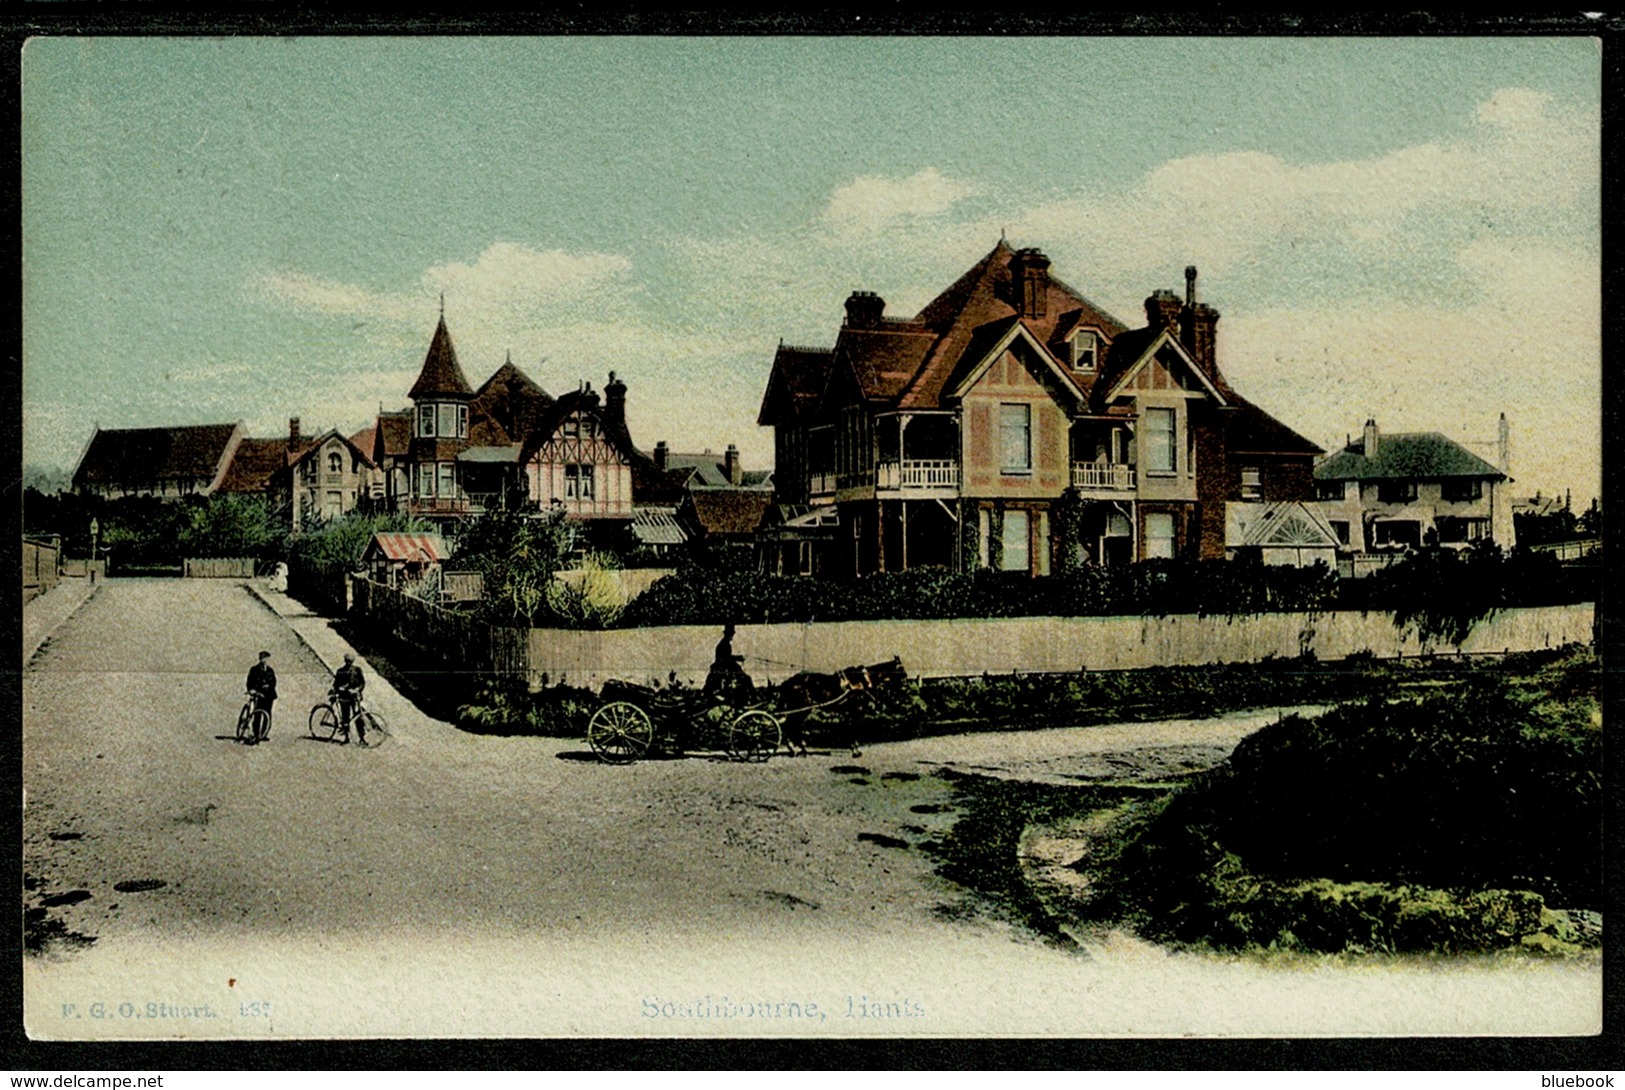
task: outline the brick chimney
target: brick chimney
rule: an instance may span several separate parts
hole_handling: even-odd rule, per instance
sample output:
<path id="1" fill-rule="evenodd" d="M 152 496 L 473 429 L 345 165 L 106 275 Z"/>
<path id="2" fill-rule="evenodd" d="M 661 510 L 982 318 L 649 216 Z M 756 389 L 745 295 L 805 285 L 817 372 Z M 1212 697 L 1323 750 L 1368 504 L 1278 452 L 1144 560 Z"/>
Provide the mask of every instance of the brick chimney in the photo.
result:
<path id="1" fill-rule="evenodd" d="M 669 448 L 667 441 L 661 439 L 655 446 L 653 453 L 653 458 L 656 469 L 663 472 L 668 468 Z"/>
<path id="2" fill-rule="evenodd" d="M 295 453 L 300 449 L 301 443 L 300 418 L 296 416 L 290 418 L 287 445 L 287 450 L 291 453 Z"/>
<path id="3" fill-rule="evenodd" d="M 617 378 L 615 372 L 611 371 L 608 376 L 608 381 L 604 389 L 604 418 L 607 426 L 624 432 L 625 424 L 625 407 L 626 385 Z"/>
<path id="4" fill-rule="evenodd" d="M 1050 261 L 1038 248 L 1024 248 L 1016 252 L 1009 263 L 1015 300 L 1014 304 L 1022 318 L 1029 319 L 1043 318 L 1046 312 Z"/>
<path id="5" fill-rule="evenodd" d="M 1181 341 L 1204 372 L 1215 378 L 1217 374 L 1216 349 L 1216 326 L 1220 316 L 1219 312 L 1210 306 L 1196 301 L 1196 288 L 1197 270 L 1195 266 L 1188 266 L 1185 270 L 1186 286 L 1185 304 L 1181 316 Z"/>
<path id="6" fill-rule="evenodd" d="M 854 291 L 845 302 L 847 328 L 867 329 L 879 327 L 884 311 L 884 300 L 874 292 L 866 291 Z"/>
<path id="7" fill-rule="evenodd" d="M 1379 441 L 1378 427 L 1373 417 L 1368 419 L 1364 424 L 1362 453 L 1366 458 L 1371 459 L 1377 456 Z"/>
<path id="8" fill-rule="evenodd" d="M 1504 473 L 1508 473 L 1510 469 L 1510 425 L 1504 412 L 1499 415 L 1497 439 L 1498 468 Z"/>
<path id="9" fill-rule="evenodd" d="M 742 470 L 739 453 L 735 444 L 730 443 L 726 449 L 724 456 L 724 465 L 725 473 L 731 485 L 738 487 L 742 485 Z"/>
<path id="10" fill-rule="evenodd" d="M 1177 325 L 1182 307 L 1180 299 L 1174 292 L 1159 288 L 1144 300 L 1148 328 L 1157 333 L 1168 327 L 1174 327 L 1177 333 Z"/>

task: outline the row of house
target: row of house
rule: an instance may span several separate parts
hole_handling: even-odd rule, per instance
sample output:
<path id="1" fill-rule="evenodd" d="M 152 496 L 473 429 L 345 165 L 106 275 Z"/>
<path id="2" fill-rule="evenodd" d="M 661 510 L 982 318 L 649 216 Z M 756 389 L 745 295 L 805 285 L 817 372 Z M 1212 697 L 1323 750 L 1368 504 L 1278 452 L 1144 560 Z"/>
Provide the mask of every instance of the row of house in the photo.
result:
<path id="1" fill-rule="evenodd" d="M 831 347 L 778 346 L 757 419 L 774 433 L 774 471 L 746 471 L 733 445 L 722 456 L 639 449 L 627 430 L 626 385 L 611 371 L 601 394 L 587 383 L 553 397 L 509 359 L 477 388 L 467 380 L 442 312 L 405 408 L 382 413 L 361 433 L 302 436 L 297 416 L 281 438 L 247 438 L 240 424 L 95 432 L 74 475 L 75 489 L 106 494 L 263 493 L 289 512 L 294 527 L 366 506 L 450 524 L 480 512 L 560 510 L 594 547 L 674 550 L 698 535 L 757 545 L 767 571 L 848 576 L 930 565 L 1046 574 L 1059 568 L 1170 558 L 1253 558 L 1265 563 L 1356 562 L 1426 544 L 1513 543 L 1504 416 L 1496 466 L 1438 434 L 1382 435 L 1375 421 L 1331 455 L 1244 397 L 1220 368 L 1218 310 L 1197 298 L 1197 269 L 1186 268 L 1184 294 L 1157 289 L 1145 301 L 1145 324 L 1132 329 L 1056 276 L 1041 250 L 1011 248 L 1004 240 L 911 318 L 889 315 L 880 295 L 854 291 Z"/>
<path id="2" fill-rule="evenodd" d="M 611 371 L 602 395 L 586 383 L 555 398 L 508 359 L 477 389 L 468 384 L 442 313 L 416 381 L 407 393 L 408 408 L 380 413 L 372 425 L 350 436 L 334 431 L 305 437 L 299 417 L 291 418 L 286 437 L 247 437 L 242 424 L 96 430 L 73 473 L 74 490 L 111 497 L 149 495 L 170 499 L 215 493 L 260 494 L 286 514 L 294 530 L 359 509 L 406 513 L 446 526 L 489 511 L 558 510 L 581 526 L 584 545 L 622 550 L 642 545 L 658 555 L 699 537 L 749 542 L 771 499 L 771 472 L 744 469 L 735 445 L 721 454 L 672 452 L 663 440 L 649 453 L 634 445 L 625 421 L 626 385 Z"/>

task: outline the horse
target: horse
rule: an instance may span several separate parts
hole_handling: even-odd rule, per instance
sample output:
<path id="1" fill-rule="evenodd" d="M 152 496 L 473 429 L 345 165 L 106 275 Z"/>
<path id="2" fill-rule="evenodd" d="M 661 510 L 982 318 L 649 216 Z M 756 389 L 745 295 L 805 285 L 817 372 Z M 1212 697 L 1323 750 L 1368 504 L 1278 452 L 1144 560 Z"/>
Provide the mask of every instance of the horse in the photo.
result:
<path id="1" fill-rule="evenodd" d="M 899 687 L 908 679 L 899 656 L 887 662 L 866 666 L 853 666 L 832 673 L 800 672 L 785 680 L 778 688 L 778 713 L 785 726 L 786 742 L 797 755 L 806 756 L 807 748 L 801 725 L 812 711 L 838 703 L 855 692 L 871 696 L 876 692 Z M 853 758 L 861 755 L 855 733 L 850 747 Z"/>

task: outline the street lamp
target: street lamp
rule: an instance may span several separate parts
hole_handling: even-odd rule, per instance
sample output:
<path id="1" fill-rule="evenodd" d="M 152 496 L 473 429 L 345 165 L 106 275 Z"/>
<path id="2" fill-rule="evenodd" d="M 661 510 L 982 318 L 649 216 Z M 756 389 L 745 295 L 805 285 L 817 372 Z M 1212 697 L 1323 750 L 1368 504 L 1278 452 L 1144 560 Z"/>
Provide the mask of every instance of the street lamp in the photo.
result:
<path id="1" fill-rule="evenodd" d="M 90 524 L 90 531 L 92 543 L 89 572 L 88 571 L 90 582 L 94 585 L 97 554 L 97 540 L 99 532 L 99 521 L 93 517 Z"/>

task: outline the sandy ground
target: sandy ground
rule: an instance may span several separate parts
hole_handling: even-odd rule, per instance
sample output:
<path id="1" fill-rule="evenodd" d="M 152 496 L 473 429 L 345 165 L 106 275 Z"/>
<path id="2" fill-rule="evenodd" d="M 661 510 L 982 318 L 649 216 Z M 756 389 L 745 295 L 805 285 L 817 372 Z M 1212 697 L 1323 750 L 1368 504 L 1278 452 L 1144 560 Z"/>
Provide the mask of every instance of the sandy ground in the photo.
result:
<path id="1" fill-rule="evenodd" d="M 337 638 L 314 618 L 283 618 L 235 582 L 110 581 L 60 627 L 24 672 L 26 902 L 94 944 L 59 943 L 25 963 L 26 1024 L 35 1037 L 693 1035 L 1561 1034 L 1594 1032 L 1601 1022 L 1599 961 L 1377 959 L 1280 965 L 1169 953 L 1118 935 L 1073 951 L 1054 949 L 967 905 L 967 894 L 938 877 L 920 844 L 952 826 L 952 785 L 931 773 L 938 767 L 1055 781 L 1163 775 L 1210 764 L 1276 713 L 1202 721 L 936 738 L 747 766 L 703 757 L 604 767 L 577 741 L 472 736 L 422 716 L 374 677 L 374 703 L 391 717 L 392 740 L 370 752 L 306 738 L 304 714 L 325 693 Z M 245 672 L 260 648 L 272 650 L 283 694 L 269 743 L 249 749 L 231 737 Z"/>

